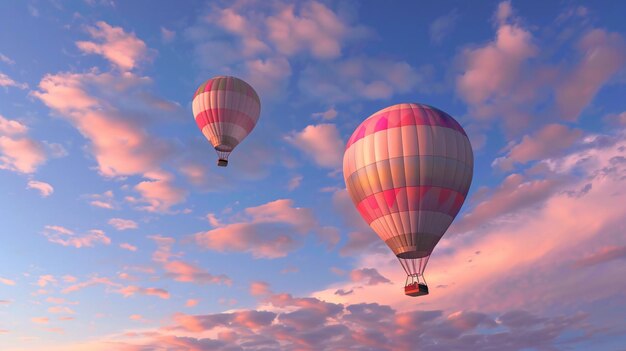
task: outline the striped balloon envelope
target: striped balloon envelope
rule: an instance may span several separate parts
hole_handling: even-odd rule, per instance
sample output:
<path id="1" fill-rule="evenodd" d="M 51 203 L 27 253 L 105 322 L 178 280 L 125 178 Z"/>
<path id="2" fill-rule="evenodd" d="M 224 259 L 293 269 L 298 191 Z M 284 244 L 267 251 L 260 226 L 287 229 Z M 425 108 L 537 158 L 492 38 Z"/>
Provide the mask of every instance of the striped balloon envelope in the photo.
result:
<path id="1" fill-rule="evenodd" d="M 218 76 L 208 80 L 197 89 L 193 97 L 192 108 L 195 120 L 198 127 L 213 146 L 218 154 L 218 166 L 227 166 L 229 155 L 234 149 L 254 128 L 259 118 L 260 110 L 260 100 L 254 89 L 247 83 L 239 78 L 227 76 Z"/>
<path id="2" fill-rule="evenodd" d="M 359 213 L 398 258 L 407 274 L 406 287 L 416 287 L 413 295 L 406 289 L 407 295 L 416 296 L 429 293 L 422 276 L 431 253 L 458 213 L 467 195 L 473 175 L 473 155 L 471 145 L 466 133 L 456 120 L 441 110 L 423 104 L 405 103 L 391 106 L 374 113 L 357 127 L 347 143 L 343 161 L 343 173 L 347 189 Z"/>

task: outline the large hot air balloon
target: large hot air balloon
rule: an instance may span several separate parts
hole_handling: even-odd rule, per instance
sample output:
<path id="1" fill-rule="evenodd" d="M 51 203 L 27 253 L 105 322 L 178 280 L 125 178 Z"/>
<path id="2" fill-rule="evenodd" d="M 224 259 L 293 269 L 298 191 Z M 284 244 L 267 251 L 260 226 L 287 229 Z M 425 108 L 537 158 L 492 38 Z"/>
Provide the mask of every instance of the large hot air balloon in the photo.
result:
<path id="1" fill-rule="evenodd" d="M 461 208 L 470 187 L 473 171 L 473 155 L 470 142 L 465 132 L 456 120 L 441 110 L 423 104 L 405 103 L 391 106 L 374 113 L 357 127 L 347 143 L 343 161 L 343 172 L 347 190 L 361 215 L 398 258 L 407 275 L 405 294 L 411 296 L 427 295 L 428 289 L 423 274 L 431 253 Z"/>
<path id="2" fill-rule="evenodd" d="M 250 133 L 257 123 L 260 112 L 260 100 L 254 89 L 247 83 L 239 78 L 227 76 L 218 76 L 208 80 L 197 89 L 193 97 L 192 108 L 195 120 L 199 128 L 215 149 L 218 155 L 218 166 L 226 167 L 228 163 L 228 156 L 239 143 Z"/>

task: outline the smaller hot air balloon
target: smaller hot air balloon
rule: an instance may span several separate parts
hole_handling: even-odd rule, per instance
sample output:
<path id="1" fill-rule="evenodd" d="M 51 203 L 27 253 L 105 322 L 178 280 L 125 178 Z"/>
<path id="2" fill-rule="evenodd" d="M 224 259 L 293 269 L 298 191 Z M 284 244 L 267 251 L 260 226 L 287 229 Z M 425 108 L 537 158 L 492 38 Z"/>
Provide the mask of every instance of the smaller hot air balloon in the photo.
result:
<path id="1" fill-rule="evenodd" d="M 215 149 L 218 155 L 218 166 L 226 167 L 228 163 L 228 156 L 241 141 L 250 133 L 257 123 L 260 112 L 260 100 L 255 90 L 247 83 L 239 78 L 228 76 L 218 76 L 208 80 L 197 89 L 193 97 L 192 108 L 195 120 L 199 128 Z"/>
<path id="2" fill-rule="evenodd" d="M 431 253 L 458 213 L 467 195 L 471 183 L 473 171 L 473 155 L 470 142 L 464 130 L 456 120 L 441 110 L 422 104 L 406 103 L 391 106 L 376 112 L 361 123 L 348 141 L 343 160 L 343 173 L 347 190 L 362 217 L 395 254 L 406 273 L 405 295 L 417 296 L 429 294 L 423 275 Z"/>

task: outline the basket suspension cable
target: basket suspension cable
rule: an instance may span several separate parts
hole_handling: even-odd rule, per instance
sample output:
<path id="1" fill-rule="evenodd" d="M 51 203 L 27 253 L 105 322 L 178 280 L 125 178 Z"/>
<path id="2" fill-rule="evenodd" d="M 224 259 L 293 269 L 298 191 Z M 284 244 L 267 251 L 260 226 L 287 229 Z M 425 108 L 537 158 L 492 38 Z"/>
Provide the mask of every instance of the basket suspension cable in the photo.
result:
<path id="1" fill-rule="evenodd" d="M 407 276 L 411 275 L 409 270 L 408 267 L 405 267 L 405 264 L 401 258 L 397 257 L 399 261 L 400 262 L 402 267 L 407 275 Z"/>

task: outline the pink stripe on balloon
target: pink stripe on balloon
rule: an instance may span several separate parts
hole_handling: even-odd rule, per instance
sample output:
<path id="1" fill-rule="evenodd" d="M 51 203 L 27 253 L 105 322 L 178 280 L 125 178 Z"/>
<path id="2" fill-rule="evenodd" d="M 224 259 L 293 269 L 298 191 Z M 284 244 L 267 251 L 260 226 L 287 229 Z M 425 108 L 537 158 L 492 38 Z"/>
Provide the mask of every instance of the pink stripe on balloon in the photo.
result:
<path id="1" fill-rule="evenodd" d="M 199 129 L 202 130 L 208 123 L 232 123 L 240 126 L 249 133 L 251 132 L 255 125 L 255 121 L 250 116 L 243 112 L 226 109 L 209 109 L 199 113 L 195 119 Z"/>
<path id="2" fill-rule="evenodd" d="M 368 135 L 384 130 L 401 126 L 416 125 L 427 125 L 443 127 L 455 130 L 465 135 L 466 134 L 462 127 L 450 116 L 444 112 L 435 108 L 417 104 L 403 104 L 407 106 L 394 109 L 387 108 L 377 112 L 365 120 L 349 139 L 345 149 L 348 148 L 357 141 Z"/>
<path id="3" fill-rule="evenodd" d="M 443 213 L 452 217 L 456 216 L 464 201 L 465 197 L 464 195 L 454 190 L 440 187 L 428 186 L 417 186 L 415 187 L 403 187 L 391 189 L 376 193 L 368 196 L 357 204 L 357 209 L 368 224 L 380 217 L 393 213 L 411 211 L 430 211 Z M 402 201 L 397 201 L 398 198 L 407 199 Z"/>

